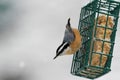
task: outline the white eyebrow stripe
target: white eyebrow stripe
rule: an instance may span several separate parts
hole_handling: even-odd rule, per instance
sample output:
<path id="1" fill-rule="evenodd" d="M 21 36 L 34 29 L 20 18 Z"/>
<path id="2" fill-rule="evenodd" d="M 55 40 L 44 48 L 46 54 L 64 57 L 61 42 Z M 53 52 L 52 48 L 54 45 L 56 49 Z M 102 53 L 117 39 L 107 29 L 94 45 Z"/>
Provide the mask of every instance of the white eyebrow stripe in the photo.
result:
<path id="1" fill-rule="evenodd" d="M 58 54 L 61 50 L 62 52 L 67 48 L 63 48 L 69 43 L 65 42 L 60 48 L 58 51 Z"/>

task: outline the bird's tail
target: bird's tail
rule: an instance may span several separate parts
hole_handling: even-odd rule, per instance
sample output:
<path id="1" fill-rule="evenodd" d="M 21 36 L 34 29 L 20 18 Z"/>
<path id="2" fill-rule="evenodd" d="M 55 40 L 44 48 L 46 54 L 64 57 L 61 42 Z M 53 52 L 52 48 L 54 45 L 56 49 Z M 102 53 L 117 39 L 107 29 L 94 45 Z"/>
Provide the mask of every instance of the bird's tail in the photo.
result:
<path id="1" fill-rule="evenodd" d="M 70 22 L 70 18 L 69 17 L 67 25 L 70 26 L 71 26 Z"/>

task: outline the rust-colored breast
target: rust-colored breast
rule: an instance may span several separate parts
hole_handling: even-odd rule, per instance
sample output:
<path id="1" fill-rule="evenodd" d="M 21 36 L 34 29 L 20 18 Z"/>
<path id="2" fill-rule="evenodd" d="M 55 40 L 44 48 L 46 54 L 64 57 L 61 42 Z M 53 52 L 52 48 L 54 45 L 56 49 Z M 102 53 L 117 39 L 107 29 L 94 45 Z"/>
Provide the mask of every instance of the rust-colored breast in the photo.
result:
<path id="1" fill-rule="evenodd" d="M 81 46 L 82 39 L 82 35 L 81 37 L 79 30 L 74 28 L 72 29 L 73 31 L 75 36 L 75 40 L 71 43 L 70 47 L 70 51 L 69 49 L 66 54 L 69 54 L 67 55 L 72 54 L 73 54 L 77 51 L 78 51 Z"/>

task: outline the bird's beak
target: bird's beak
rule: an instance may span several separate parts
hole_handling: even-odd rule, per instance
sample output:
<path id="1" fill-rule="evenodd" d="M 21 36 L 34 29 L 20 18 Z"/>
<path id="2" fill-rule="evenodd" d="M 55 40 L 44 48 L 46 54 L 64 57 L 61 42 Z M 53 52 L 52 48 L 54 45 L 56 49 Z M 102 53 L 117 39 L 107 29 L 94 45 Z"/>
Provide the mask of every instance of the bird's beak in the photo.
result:
<path id="1" fill-rule="evenodd" d="M 61 54 L 59 53 L 57 54 L 56 55 L 53 59 L 55 59 Z"/>
<path id="2" fill-rule="evenodd" d="M 57 58 L 58 56 L 57 54 L 53 59 L 53 60 Z"/>

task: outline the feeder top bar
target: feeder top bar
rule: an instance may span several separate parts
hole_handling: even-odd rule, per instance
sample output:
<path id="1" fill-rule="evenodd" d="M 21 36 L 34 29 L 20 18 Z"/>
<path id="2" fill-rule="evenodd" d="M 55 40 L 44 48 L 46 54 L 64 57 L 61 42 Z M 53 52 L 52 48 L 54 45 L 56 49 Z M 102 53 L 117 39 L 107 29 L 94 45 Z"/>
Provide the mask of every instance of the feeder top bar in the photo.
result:
<path id="1" fill-rule="evenodd" d="M 120 2 L 118 0 L 104 0 L 105 1 L 109 1 Z M 92 1 L 96 1 L 94 0 L 89 0 Z M 101 0 L 101 1 L 102 1 L 102 0 Z"/>

